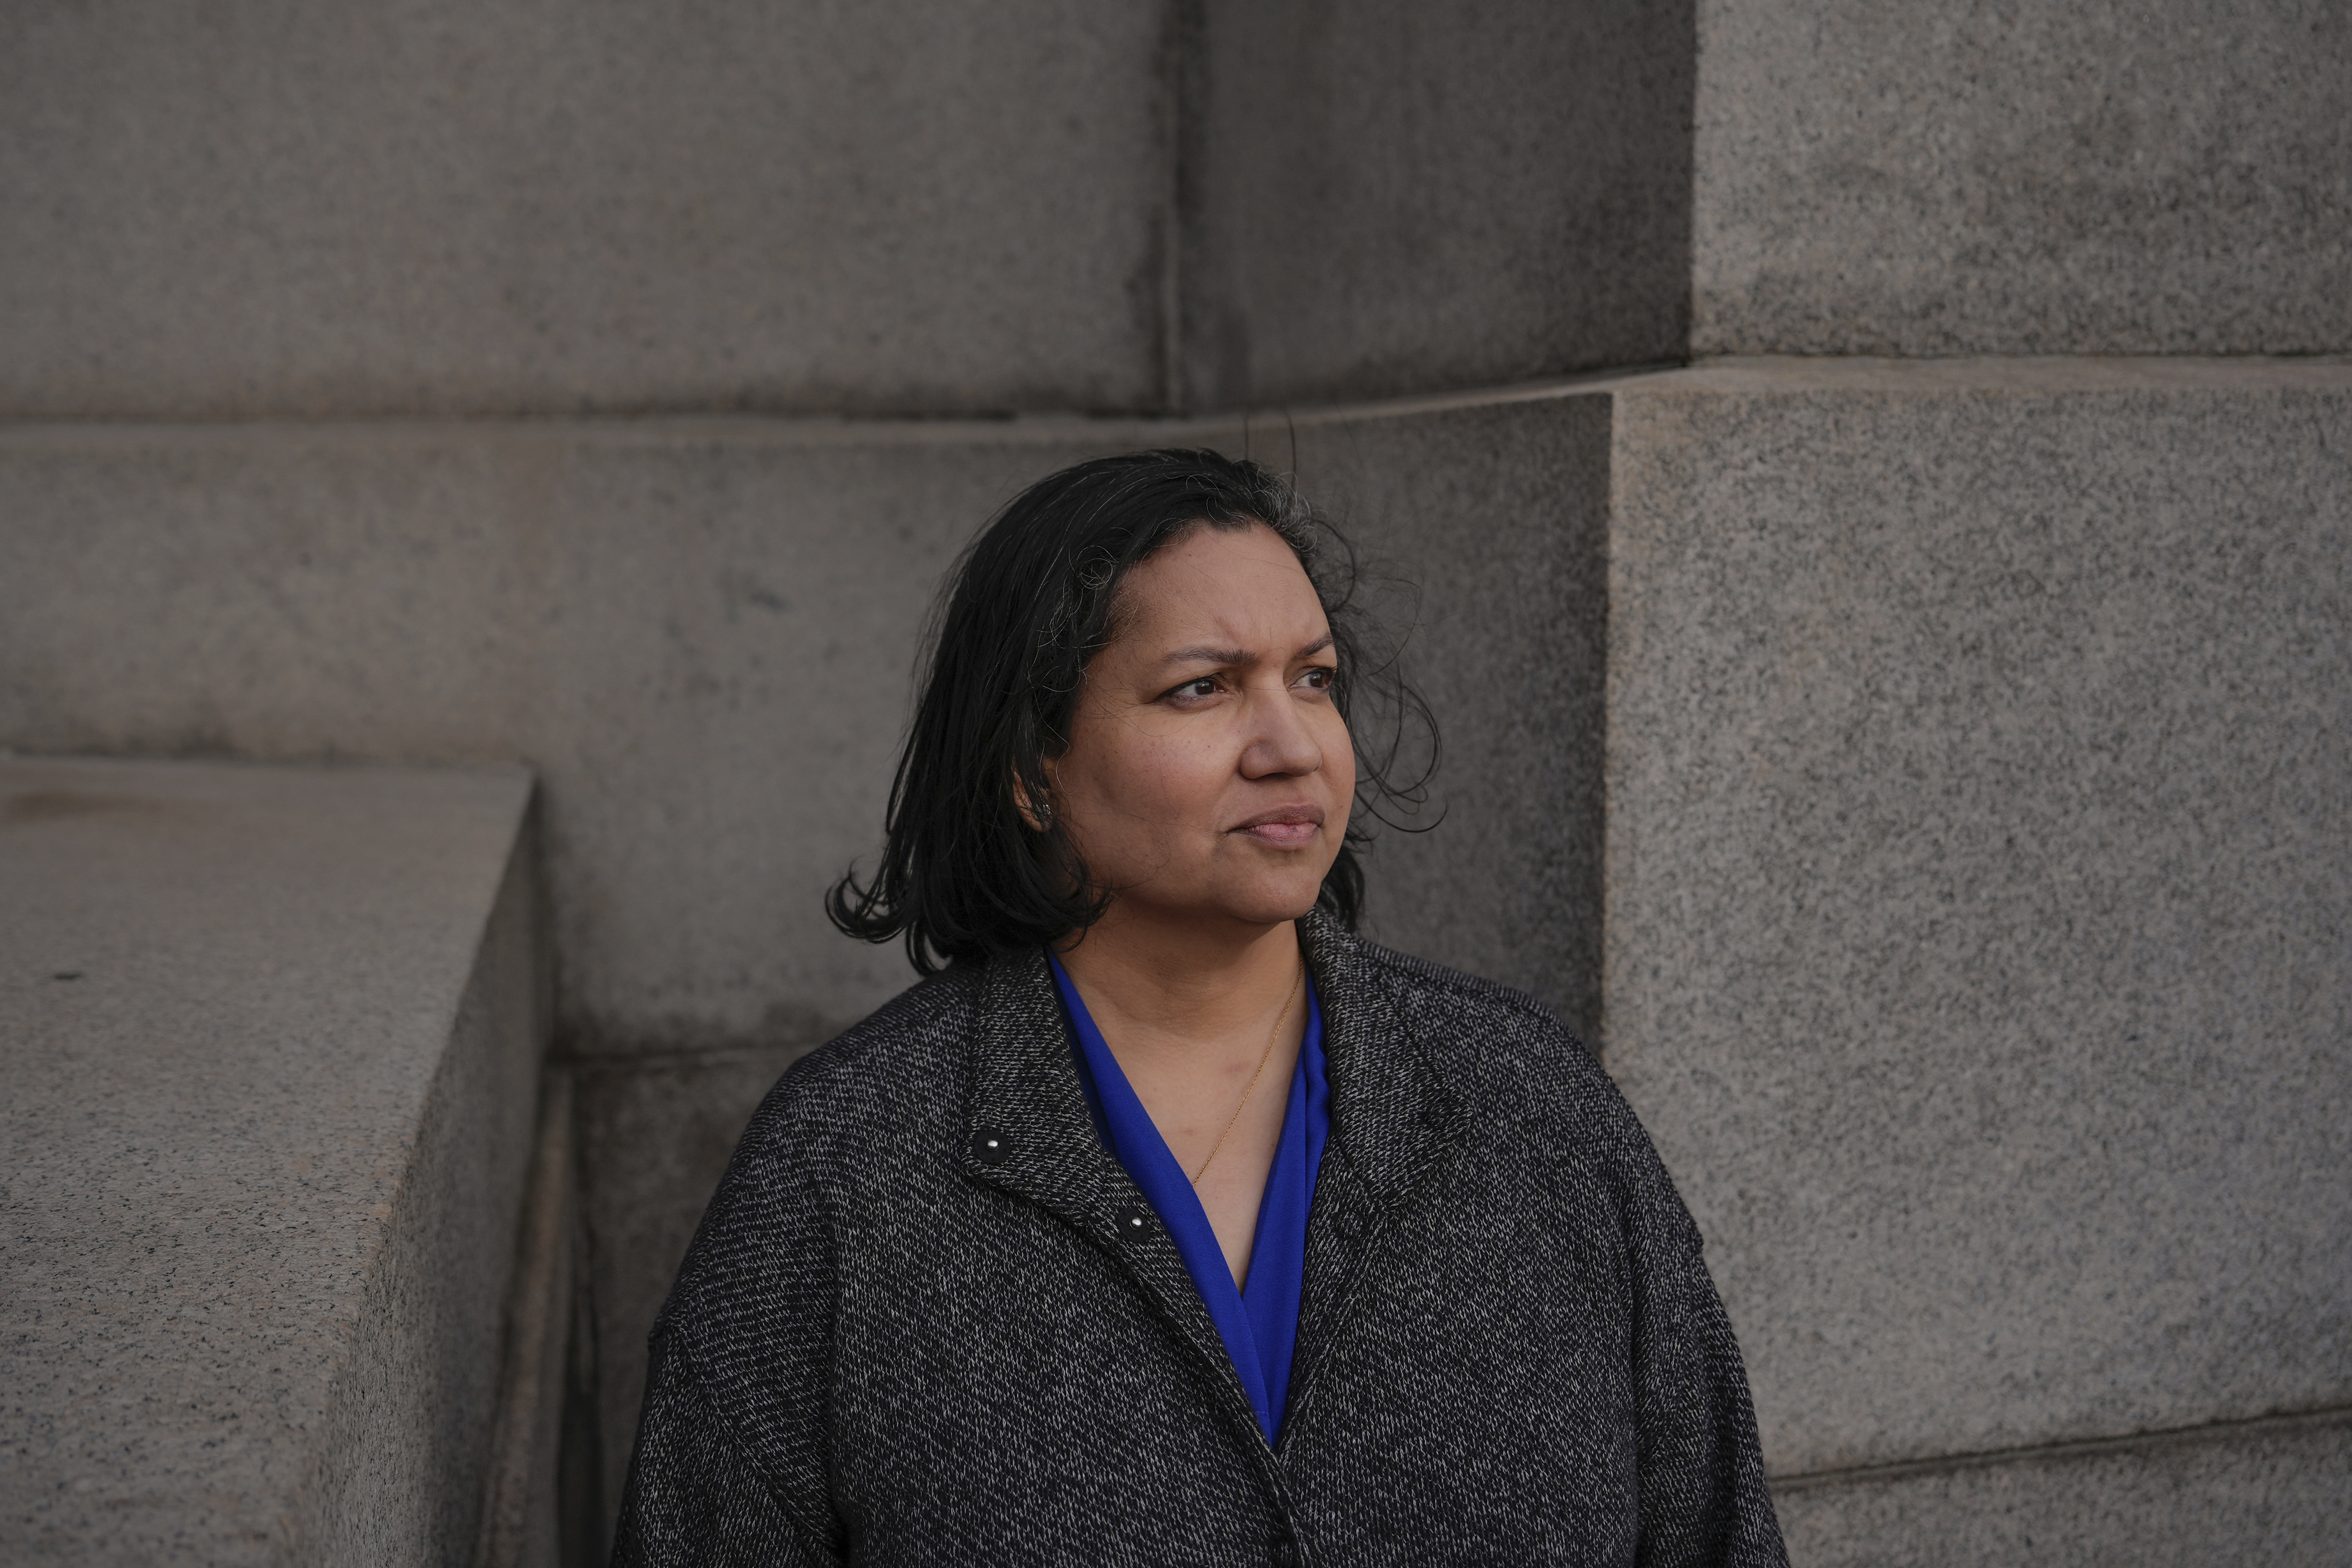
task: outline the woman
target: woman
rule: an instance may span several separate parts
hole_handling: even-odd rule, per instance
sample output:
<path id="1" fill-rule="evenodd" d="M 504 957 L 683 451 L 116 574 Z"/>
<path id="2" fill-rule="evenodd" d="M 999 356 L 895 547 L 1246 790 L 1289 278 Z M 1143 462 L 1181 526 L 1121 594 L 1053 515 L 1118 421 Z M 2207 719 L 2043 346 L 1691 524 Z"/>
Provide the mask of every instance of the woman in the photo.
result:
<path id="1" fill-rule="evenodd" d="M 889 805 L 887 854 L 870 888 L 845 878 L 830 902 L 837 924 L 872 941 L 903 937 L 925 980 L 788 1072 L 749 1127 L 659 1321 L 616 1557 L 623 1563 L 1781 1563 L 1740 1362 L 1691 1222 L 1634 1118 L 1591 1058 L 1529 997 L 1360 941 L 1356 805 L 1391 788 L 1349 732 L 1369 675 L 1352 657 L 1346 564 L 1288 489 L 1256 467 L 1202 452 L 1153 452 L 1080 465 L 1036 484 L 1003 512 L 961 565 Z"/>

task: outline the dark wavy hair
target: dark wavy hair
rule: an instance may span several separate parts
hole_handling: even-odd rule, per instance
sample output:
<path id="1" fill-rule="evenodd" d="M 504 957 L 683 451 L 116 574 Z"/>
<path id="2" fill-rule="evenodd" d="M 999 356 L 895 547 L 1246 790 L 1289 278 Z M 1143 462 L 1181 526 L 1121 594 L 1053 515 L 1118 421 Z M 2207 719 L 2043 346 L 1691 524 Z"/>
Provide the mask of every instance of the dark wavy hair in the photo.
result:
<path id="1" fill-rule="evenodd" d="M 1335 637 L 1335 705 L 1349 722 L 1358 763 L 1357 806 L 1317 904 L 1353 928 L 1362 907 L 1368 823 L 1422 805 L 1437 758 L 1434 715 L 1403 678 L 1394 650 L 1368 646 L 1373 634 L 1357 603 L 1360 572 L 1353 548 L 1285 479 L 1251 462 L 1204 450 L 1160 449 L 1079 463 L 1035 482 L 1003 508 L 959 560 L 932 626 L 929 668 L 889 794 L 882 862 L 868 885 L 848 870 L 826 895 L 828 916 L 844 933 L 877 943 L 901 937 L 919 973 L 1052 942 L 1098 921 L 1116 892 L 1095 882 L 1057 818 L 1032 825 L 1016 803 L 1050 799 L 1045 763 L 1066 749 L 1073 709 L 1089 662 L 1117 635 L 1119 588 L 1133 567 L 1201 526 L 1236 531 L 1262 523 L 1289 545 L 1313 584 Z M 1421 763 L 1412 780 L 1397 780 L 1409 754 Z"/>

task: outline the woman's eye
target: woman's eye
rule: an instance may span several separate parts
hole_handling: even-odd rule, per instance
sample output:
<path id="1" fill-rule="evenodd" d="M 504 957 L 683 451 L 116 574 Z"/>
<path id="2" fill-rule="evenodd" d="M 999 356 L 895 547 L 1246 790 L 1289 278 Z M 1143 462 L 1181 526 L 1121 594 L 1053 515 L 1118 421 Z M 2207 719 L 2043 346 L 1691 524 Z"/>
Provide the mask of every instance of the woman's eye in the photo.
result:
<path id="1" fill-rule="evenodd" d="M 1318 691 L 1329 690 L 1336 681 L 1336 670 L 1328 667 L 1316 667 L 1304 673 L 1298 683 Z"/>
<path id="2" fill-rule="evenodd" d="M 1217 690 L 1217 684 L 1214 677 L 1204 677 L 1180 686 L 1170 695 L 1182 698 L 1200 699 L 1214 696 Z"/>

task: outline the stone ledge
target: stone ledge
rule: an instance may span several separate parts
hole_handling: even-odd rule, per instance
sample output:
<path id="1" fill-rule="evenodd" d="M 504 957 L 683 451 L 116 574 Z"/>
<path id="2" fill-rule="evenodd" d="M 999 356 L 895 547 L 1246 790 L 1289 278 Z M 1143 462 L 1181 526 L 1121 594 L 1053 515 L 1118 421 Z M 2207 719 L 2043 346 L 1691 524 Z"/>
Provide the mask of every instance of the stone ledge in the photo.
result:
<path id="1" fill-rule="evenodd" d="M 535 889 L 523 829 L 532 786 L 528 773 L 0 758 L 0 1072 L 7 1080 L 6 1275 L 0 1286 L 0 1392 L 12 1461 L 0 1477 L 0 1557 L 89 1563 L 423 1562 L 462 1556 L 471 1541 L 547 1010 Z"/>
<path id="2" fill-rule="evenodd" d="M 2290 388 L 2340 391 L 2352 388 L 2352 358 L 2337 355 L 2287 356 L 1973 355 L 1939 359 L 1902 360 L 1875 357 L 1731 356 L 1701 360 L 1678 370 L 1610 380 L 1608 389 L 1622 392 L 1692 392 L 1728 395 L 1830 392 L 1873 394 L 2006 392 L 2032 395 L 2163 391 L 2252 392 Z"/>
<path id="3" fill-rule="evenodd" d="M 1773 1485 L 1794 1568 L 1832 1568 L 1848 1563 L 1882 1568 L 1970 1568 L 1985 1563 L 2052 1563 L 2129 1568 L 2197 1568 L 2214 1563 L 2261 1563 L 2272 1568 L 2313 1568 L 2352 1561 L 2344 1529 L 2343 1500 L 2352 1489 L 2352 1410 L 2005 1455 Z"/>

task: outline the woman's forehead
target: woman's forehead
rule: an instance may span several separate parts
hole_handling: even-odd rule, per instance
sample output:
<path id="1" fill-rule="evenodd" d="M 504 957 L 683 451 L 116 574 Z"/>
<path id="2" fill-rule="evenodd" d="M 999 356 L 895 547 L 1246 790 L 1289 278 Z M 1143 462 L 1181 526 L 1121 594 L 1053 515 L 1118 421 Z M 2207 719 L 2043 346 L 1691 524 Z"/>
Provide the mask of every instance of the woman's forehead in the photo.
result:
<path id="1" fill-rule="evenodd" d="M 1193 643 L 1256 643 L 1270 637 L 1286 643 L 1322 635 L 1326 628 L 1323 608 L 1309 579 L 1287 544 L 1263 524 L 1238 530 L 1201 528 L 1138 565 L 1122 586 L 1122 633 L 1166 652 Z"/>

